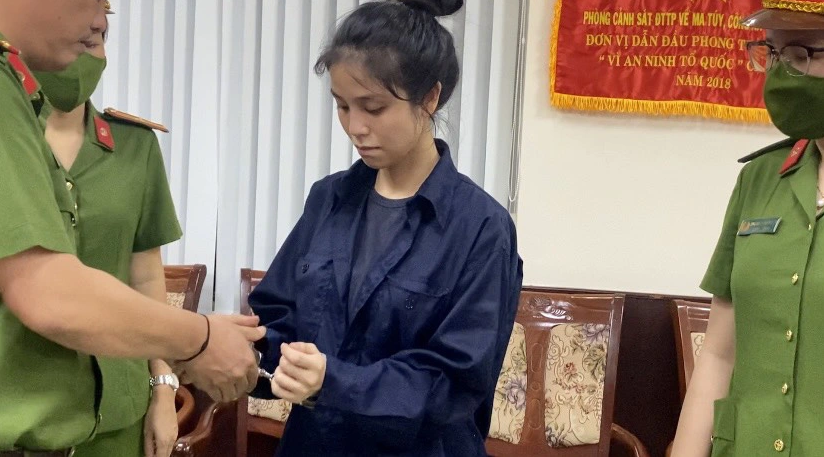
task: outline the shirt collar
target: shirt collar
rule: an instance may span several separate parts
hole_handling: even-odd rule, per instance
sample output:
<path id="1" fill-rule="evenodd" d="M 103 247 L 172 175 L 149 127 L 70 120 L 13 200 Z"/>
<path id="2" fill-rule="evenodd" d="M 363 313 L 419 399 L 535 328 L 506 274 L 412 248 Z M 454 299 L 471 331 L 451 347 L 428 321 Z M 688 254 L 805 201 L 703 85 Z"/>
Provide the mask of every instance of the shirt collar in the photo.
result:
<path id="1" fill-rule="evenodd" d="M 779 172 L 782 178 L 791 174 L 806 164 L 816 155 L 817 149 L 816 141 L 806 140 L 799 140 L 792 148 L 789 154 L 785 160 Z"/>
<path id="2" fill-rule="evenodd" d="M 425 202 L 426 206 L 432 211 L 434 217 L 441 226 L 445 226 L 451 213 L 451 201 L 455 186 L 459 177 L 458 172 L 452 160 L 449 148 L 445 141 L 435 138 L 435 144 L 440 157 L 439 161 L 419 189 L 413 201 Z M 342 202 L 361 201 L 374 186 L 378 171 L 369 167 L 359 160 L 344 173 L 336 189 L 336 197 Z"/>

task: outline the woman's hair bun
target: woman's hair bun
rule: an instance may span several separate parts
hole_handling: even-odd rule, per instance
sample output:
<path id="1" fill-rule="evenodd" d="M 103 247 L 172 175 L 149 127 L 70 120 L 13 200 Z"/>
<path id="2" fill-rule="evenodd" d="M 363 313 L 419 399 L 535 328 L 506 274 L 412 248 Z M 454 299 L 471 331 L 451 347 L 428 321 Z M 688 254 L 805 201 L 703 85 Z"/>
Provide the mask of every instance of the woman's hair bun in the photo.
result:
<path id="1" fill-rule="evenodd" d="M 463 5 L 463 0 L 399 0 L 404 4 L 413 9 L 424 11 L 434 16 L 448 16 L 453 14 L 459 10 Z"/>

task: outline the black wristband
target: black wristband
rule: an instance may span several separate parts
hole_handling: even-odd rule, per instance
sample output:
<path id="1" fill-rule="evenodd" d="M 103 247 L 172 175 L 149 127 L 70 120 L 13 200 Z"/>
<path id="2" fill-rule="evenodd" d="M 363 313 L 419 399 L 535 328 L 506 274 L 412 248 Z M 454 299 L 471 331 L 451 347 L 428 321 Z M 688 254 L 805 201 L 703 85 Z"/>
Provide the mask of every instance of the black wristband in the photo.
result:
<path id="1" fill-rule="evenodd" d="M 207 316 L 203 315 L 206 320 L 207 324 L 207 332 L 206 339 L 197 353 L 186 359 L 178 361 L 180 362 L 188 362 L 194 359 L 204 352 L 208 346 L 210 338 L 210 322 Z"/>

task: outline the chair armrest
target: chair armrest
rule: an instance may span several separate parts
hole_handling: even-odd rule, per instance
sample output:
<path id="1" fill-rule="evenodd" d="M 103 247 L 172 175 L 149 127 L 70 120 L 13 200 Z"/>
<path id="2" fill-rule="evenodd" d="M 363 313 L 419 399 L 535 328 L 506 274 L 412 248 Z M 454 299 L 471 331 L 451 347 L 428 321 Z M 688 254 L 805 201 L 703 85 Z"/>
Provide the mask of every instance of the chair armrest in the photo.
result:
<path id="1" fill-rule="evenodd" d="M 189 390 L 184 386 L 180 386 L 175 395 L 175 404 L 177 412 L 177 419 L 179 434 L 180 436 L 189 432 L 194 426 L 193 421 L 197 420 L 194 416 L 195 408 L 195 399 Z"/>
<path id="2" fill-rule="evenodd" d="M 624 448 L 634 457 L 649 457 L 649 454 L 646 448 L 640 440 L 633 434 L 619 425 L 613 423 L 611 427 L 611 436 L 613 443 L 619 444 Z"/>
<path id="3" fill-rule="evenodd" d="M 198 457 L 235 455 L 236 419 L 237 402 L 225 403 L 212 402 L 204 411 L 194 429 L 188 434 L 178 438 L 171 455 L 175 457 Z"/>

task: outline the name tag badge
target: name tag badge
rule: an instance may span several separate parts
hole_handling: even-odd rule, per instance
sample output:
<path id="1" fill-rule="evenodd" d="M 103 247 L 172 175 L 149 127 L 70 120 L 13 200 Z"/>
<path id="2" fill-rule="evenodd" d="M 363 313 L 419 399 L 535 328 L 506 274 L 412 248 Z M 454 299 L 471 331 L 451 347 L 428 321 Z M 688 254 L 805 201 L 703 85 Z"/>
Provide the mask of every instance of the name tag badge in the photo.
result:
<path id="1" fill-rule="evenodd" d="M 777 231 L 781 221 L 781 217 L 776 217 L 772 218 L 768 218 L 748 219 L 741 222 L 737 235 L 740 236 L 746 236 L 754 234 L 775 234 Z"/>

